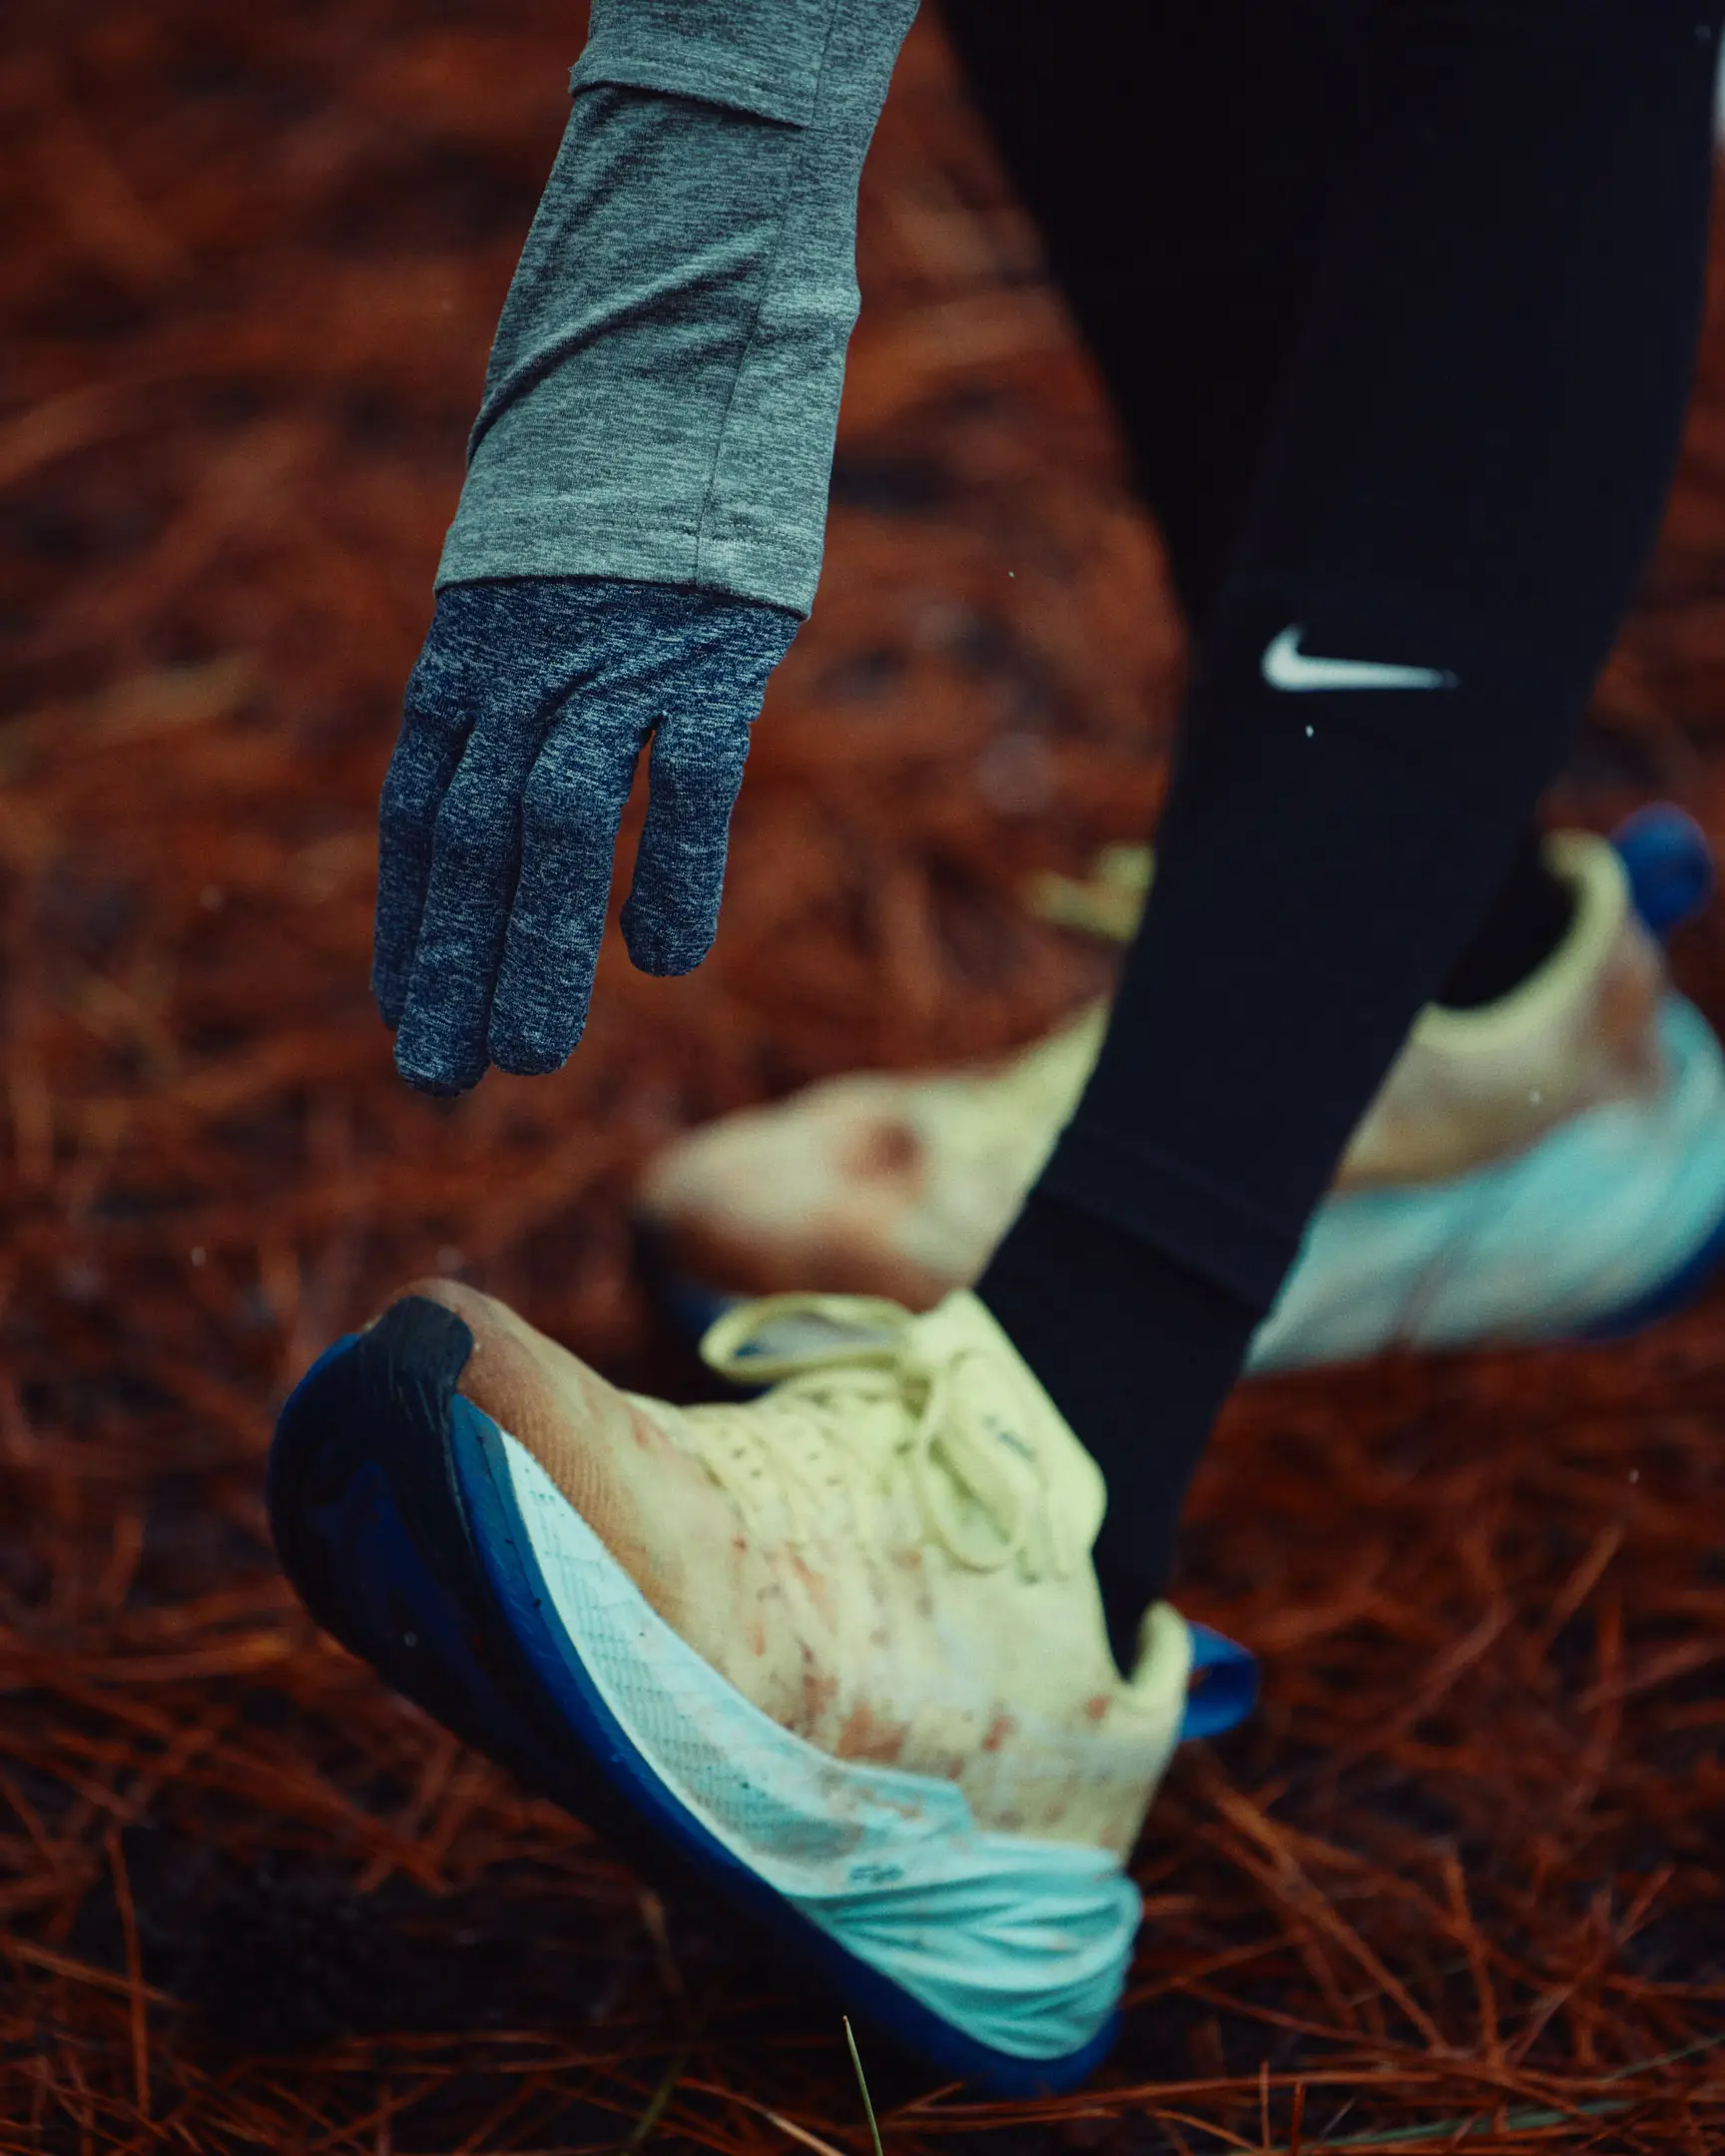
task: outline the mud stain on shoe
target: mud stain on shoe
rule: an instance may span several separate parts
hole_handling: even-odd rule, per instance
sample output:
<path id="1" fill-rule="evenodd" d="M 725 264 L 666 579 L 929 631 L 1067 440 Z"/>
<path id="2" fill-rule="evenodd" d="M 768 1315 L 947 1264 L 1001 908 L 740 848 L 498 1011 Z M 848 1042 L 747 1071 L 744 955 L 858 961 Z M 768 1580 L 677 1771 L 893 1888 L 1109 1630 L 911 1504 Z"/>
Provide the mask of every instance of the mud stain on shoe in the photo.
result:
<path id="1" fill-rule="evenodd" d="M 787 1553 L 790 1567 L 804 1588 L 823 1623 L 829 1626 L 833 1625 L 836 1615 L 831 1588 L 827 1580 L 811 1566 L 799 1551 L 792 1549 Z"/>
<path id="2" fill-rule="evenodd" d="M 838 1678 L 822 1671 L 816 1665 L 812 1648 L 805 1642 L 800 1721 L 796 1726 L 801 1734 L 807 1735 L 820 1727 L 833 1705 L 839 1690 Z"/>
<path id="3" fill-rule="evenodd" d="M 838 1733 L 834 1749 L 839 1758 L 868 1760 L 883 1764 L 895 1764 L 901 1756 L 909 1731 L 907 1723 L 882 1719 L 864 1702 L 859 1702 L 847 1716 Z"/>
<path id="4" fill-rule="evenodd" d="M 911 1547 L 897 1549 L 892 1553 L 891 1562 L 905 1572 L 917 1576 L 914 1607 L 919 1619 L 930 1620 L 933 1614 L 932 1598 L 926 1581 L 923 1554 L 919 1549 Z"/>
<path id="5" fill-rule="evenodd" d="M 908 1124 L 895 1120 L 880 1120 L 858 1132 L 847 1147 L 843 1167 L 856 1177 L 866 1182 L 898 1182 L 912 1195 L 920 1188 L 924 1173 L 923 1150 L 918 1133 Z"/>

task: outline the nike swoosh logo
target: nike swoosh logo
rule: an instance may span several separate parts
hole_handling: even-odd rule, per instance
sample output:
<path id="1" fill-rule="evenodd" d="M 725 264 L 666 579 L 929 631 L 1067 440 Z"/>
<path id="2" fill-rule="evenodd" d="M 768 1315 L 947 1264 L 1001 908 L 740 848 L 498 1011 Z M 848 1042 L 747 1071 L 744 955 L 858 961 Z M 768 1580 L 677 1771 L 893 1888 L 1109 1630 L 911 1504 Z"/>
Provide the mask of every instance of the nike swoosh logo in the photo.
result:
<path id="1" fill-rule="evenodd" d="M 1456 675 L 1444 670 L 1312 656 L 1300 651 L 1304 628 L 1294 624 L 1277 636 L 1265 650 L 1262 663 L 1263 679 L 1275 689 L 1293 693 L 1341 690 L 1431 690 L 1456 687 Z"/>

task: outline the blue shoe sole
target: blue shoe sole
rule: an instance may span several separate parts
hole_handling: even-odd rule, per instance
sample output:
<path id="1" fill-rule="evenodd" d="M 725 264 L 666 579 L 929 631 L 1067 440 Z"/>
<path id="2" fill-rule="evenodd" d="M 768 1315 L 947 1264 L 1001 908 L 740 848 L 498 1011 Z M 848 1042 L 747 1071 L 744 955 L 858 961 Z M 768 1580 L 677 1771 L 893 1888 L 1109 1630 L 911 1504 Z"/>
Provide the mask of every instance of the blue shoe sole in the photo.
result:
<path id="1" fill-rule="evenodd" d="M 562 1635 L 544 1619 L 551 1602 L 512 1492 L 498 1427 L 454 1389 L 473 1345 L 467 1326 L 440 1305 L 413 1297 L 393 1306 L 369 1333 L 337 1344 L 307 1372 L 283 1409 L 271 1451 L 268 1494 L 272 1527 L 284 1571 L 319 1625 L 438 1722 L 604 1835 L 647 1874 L 673 1887 L 703 1886 L 769 1937 L 793 1965 L 885 2039 L 940 2072 L 1010 2096 L 1056 2093 L 1083 2081 L 1104 2059 L 1119 2032 L 1117 2019 L 1077 2052 L 1031 2062 L 976 2042 L 837 1944 L 734 1857 L 643 1763 Z M 1245 1659 L 1195 1628 L 1198 1662 L 1217 1668 L 1214 1706 L 1188 1721 L 1190 1732 L 1229 1725 L 1250 1701 Z"/>

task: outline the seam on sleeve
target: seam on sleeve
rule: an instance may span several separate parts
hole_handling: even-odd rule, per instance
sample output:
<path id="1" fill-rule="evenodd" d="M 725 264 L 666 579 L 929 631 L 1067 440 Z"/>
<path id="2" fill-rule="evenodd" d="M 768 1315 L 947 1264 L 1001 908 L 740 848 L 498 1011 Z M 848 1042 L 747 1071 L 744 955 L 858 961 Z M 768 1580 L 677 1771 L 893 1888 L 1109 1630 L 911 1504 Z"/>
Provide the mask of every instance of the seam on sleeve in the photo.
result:
<path id="1" fill-rule="evenodd" d="M 717 505 L 717 477 L 731 422 L 736 399 L 758 342 L 762 316 L 775 287 L 775 281 L 783 258 L 786 232 L 797 193 L 797 179 L 812 146 L 806 144 L 791 164 L 772 245 L 744 346 L 733 373 L 720 423 L 715 433 L 707 480 L 703 489 L 696 522 L 695 545 L 695 570 L 699 581 L 705 553 L 713 537 L 709 525 Z M 812 112 L 818 112 L 827 74 L 839 13 L 846 0 L 835 0 L 828 17 L 827 30 L 814 87 Z"/>
<path id="2" fill-rule="evenodd" d="M 571 93 L 601 84 L 655 91 L 728 106 L 781 124 L 808 126 L 816 110 L 839 0 L 773 0 L 765 11 L 760 0 L 639 0 L 627 11 L 614 0 L 610 8 L 601 2 L 586 46 L 569 75 Z M 722 35 L 680 19 L 692 12 L 726 10 L 727 29 Z"/>

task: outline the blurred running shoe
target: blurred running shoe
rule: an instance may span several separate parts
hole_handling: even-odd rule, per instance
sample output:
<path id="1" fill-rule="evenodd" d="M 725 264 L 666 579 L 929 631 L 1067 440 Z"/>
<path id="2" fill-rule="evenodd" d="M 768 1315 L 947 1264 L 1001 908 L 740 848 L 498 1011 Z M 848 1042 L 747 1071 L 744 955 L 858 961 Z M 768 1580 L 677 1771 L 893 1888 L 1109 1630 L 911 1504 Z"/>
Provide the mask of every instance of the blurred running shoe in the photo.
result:
<path id="1" fill-rule="evenodd" d="M 411 1700 L 662 1873 L 693 1874 L 770 1931 L 798 1965 L 939 2069 L 1020 2093 L 1069 2086 L 1096 2065 L 1111 2041 L 1142 1904 L 1123 1865 L 1177 1741 L 1232 1725 L 1253 1701 L 1252 1658 L 1158 1603 L 1147 1612 L 1130 1681 L 1113 1666 L 1089 1555 L 1105 1499 L 1099 1473 L 981 1303 L 958 1292 L 925 1317 L 864 1299 L 785 1298 L 728 1315 L 703 1348 L 715 1368 L 773 1388 L 744 1403 L 682 1408 L 622 1392 L 484 1295 L 441 1281 L 403 1296 L 312 1367 L 284 1408 L 271 1456 L 271 1518 L 285 1570 L 317 1620 Z"/>
<path id="2" fill-rule="evenodd" d="M 1690 1299 L 1725 1248 L 1725 1062 L 1709 1025 L 1668 983 L 1654 935 L 1706 902 L 1712 869 L 1704 837 L 1680 810 L 1658 808 L 1630 820 L 1613 844 L 1578 831 L 1552 835 L 1546 855 L 1576 894 L 1570 933 L 1544 966 L 1508 996 L 1477 1011 L 1427 1010 L 1359 1129 L 1278 1304 L 1255 1340 L 1251 1366 L 1266 1369 L 1363 1357 L 1392 1347 L 1446 1348 L 1629 1331 Z M 818 1084 L 781 1103 L 734 1114 L 675 1143 L 650 1164 L 638 1195 L 644 1245 L 673 1307 L 691 1327 L 708 1322 L 730 1297 L 798 1288 L 882 1295 L 920 1309 L 977 1277 L 1075 1105 L 1102 1039 L 1107 1007 L 1101 1003 L 1002 1065 L 917 1076 L 861 1073 Z M 1052 881 L 1037 895 L 1040 909 L 1107 935 L 1129 935 L 1149 876 L 1147 855 L 1106 856 L 1090 885 Z"/>

